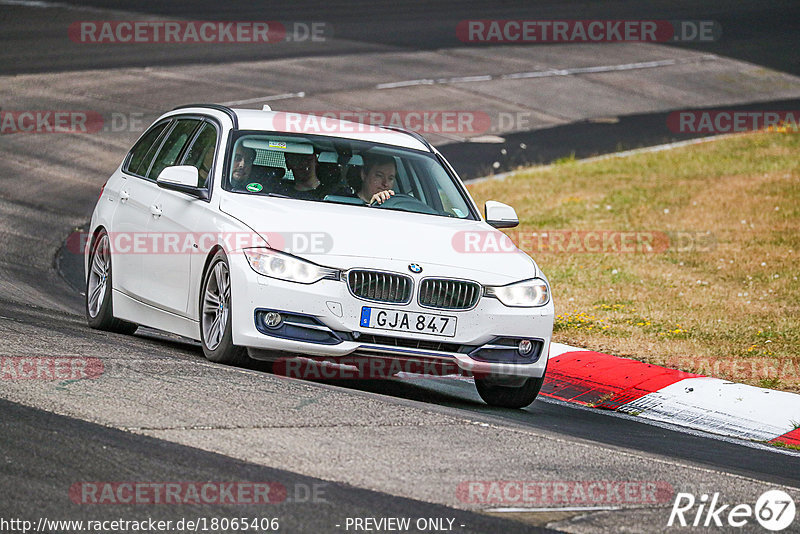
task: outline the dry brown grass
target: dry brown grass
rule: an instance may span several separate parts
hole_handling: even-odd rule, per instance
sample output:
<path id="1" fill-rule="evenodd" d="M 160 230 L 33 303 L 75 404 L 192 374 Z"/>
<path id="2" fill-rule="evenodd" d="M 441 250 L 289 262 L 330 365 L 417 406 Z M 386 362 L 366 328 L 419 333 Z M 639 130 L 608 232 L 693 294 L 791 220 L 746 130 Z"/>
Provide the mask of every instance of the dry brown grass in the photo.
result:
<path id="1" fill-rule="evenodd" d="M 507 232 L 524 249 L 538 242 L 530 237 L 535 232 L 562 230 L 643 231 L 647 235 L 669 235 L 669 249 L 652 253 L 601 253 L 528 250 L 551 280 L 557 315 L 554 340 L 684 370 L 777 389 L 800 392 L 800 261 L 800 136 L 791 134 L 757 133 L 660 152 L 589 162 L 569 162 L 522 172 L 510 178 L 473 184 L 468 189 L 479 204 L 490 198 L 516 207 L 522 225 Z"/>

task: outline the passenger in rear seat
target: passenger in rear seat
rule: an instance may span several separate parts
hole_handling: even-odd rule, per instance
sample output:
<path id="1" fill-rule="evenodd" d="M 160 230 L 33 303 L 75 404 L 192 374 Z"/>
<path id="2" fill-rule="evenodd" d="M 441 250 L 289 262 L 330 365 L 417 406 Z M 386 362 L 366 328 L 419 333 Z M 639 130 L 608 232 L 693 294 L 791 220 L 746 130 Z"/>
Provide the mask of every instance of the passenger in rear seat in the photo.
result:
<path id="1" fill-rule="evenodd" d="M 293 198 L 308 200 L 320 200 L 329 195 L 351 196 L 352 192 L 337 181 L 327 184 L 323 184 L 318 176 L 319 163 L 316 154 L 301 154 L 286 152 L 284 155 L 287 169 L 291 171 L 294 179 L 293 181 L 284 180 L 276 192 Z"/>

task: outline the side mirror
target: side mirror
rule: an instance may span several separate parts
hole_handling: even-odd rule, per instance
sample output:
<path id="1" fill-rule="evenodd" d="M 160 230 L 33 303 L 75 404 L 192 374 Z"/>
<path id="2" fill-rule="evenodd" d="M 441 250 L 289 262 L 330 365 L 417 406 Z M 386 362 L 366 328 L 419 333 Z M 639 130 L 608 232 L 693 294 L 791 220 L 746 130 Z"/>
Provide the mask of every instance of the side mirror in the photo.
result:
<path id="1" fill-rule="evenodd" d="M 168 166 L 162 170 L 157 179 L 158 184 L 162 187 L 166 185 L 179 185 L 184 186 L 197 187 L 199 182 L 199 176 L 198 169 L 189 165 Z"/>
<path id="2" fill-rule="evenodd" d="M 488 224 L 496 228 L 511 228 L 515 227 L 519 224 L 519 220 L 514 208 L 505 204 L 495 201 L 488 200 L 485 204 L 485 217 Z"/>
<path id="3" fill-rule="evenodd" d="M 188 194 L 195 197 L 206 200 L 209 198 L 207 189 L 199 187 L 199 173 L 197 168 L 189 165 L 167 166 L 160 173 L 157 179 L 157 185 L 162 188 L 176 191 Z"/>

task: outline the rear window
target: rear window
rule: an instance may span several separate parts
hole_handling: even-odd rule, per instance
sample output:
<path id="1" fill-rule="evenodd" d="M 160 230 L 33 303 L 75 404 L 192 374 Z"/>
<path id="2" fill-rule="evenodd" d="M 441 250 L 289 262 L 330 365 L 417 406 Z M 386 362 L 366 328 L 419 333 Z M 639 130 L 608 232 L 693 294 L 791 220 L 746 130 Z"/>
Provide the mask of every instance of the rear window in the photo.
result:
<path id="1" fill-rule="evenodd" d="M 141 137 L 131 150 L 126 168 L 126 171 L 139 176 L 144 176 L 148 169 L 160 142 L 162 134 L 171 121 L 166 121 L 153 127 Z"/>
<path id="2" fill-rule="evenodd" d="M 199 187 L 206 187 L 208 178 L 212 168 L 216 151 L 217 133 L 216 129 L 211 123 L 205 123 L 186 153 L 181 164 L 193 166 L 198 169 L 199 183 Z"/>
<path id="3" fill-rule="evenodd" d="M 184 148 L 201 122 L 199 119 L 180 119 L 168 134 L 146 176 L 155 181 L 163 169 L 169 166 L 175 165 Z"/>

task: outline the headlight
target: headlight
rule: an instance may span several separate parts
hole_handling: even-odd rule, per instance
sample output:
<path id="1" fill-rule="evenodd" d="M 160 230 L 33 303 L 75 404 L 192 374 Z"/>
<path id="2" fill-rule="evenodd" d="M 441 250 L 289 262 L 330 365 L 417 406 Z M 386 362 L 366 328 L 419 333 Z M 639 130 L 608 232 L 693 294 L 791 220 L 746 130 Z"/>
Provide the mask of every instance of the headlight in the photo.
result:
<path id="1" fill-rule="evenodd" d="M 503 286 L 487 286 L 484 295 L 497 298 L 505 305 L 511 307 L 537 307 L 542 306 L 548 303 L 550 298 L 548 285 L 544 280 L 536 278 Z"/>
<path id="2" fill-rule="evenodd" d="M 243 250 L 251 268 L 256 272 L 262 275 L 283 280 L 306 284 L 310 284 L 323 279 L 339 280 L 339 270 L 320 266 L 293 256 L 267 248 L 252 248 Z"/>

